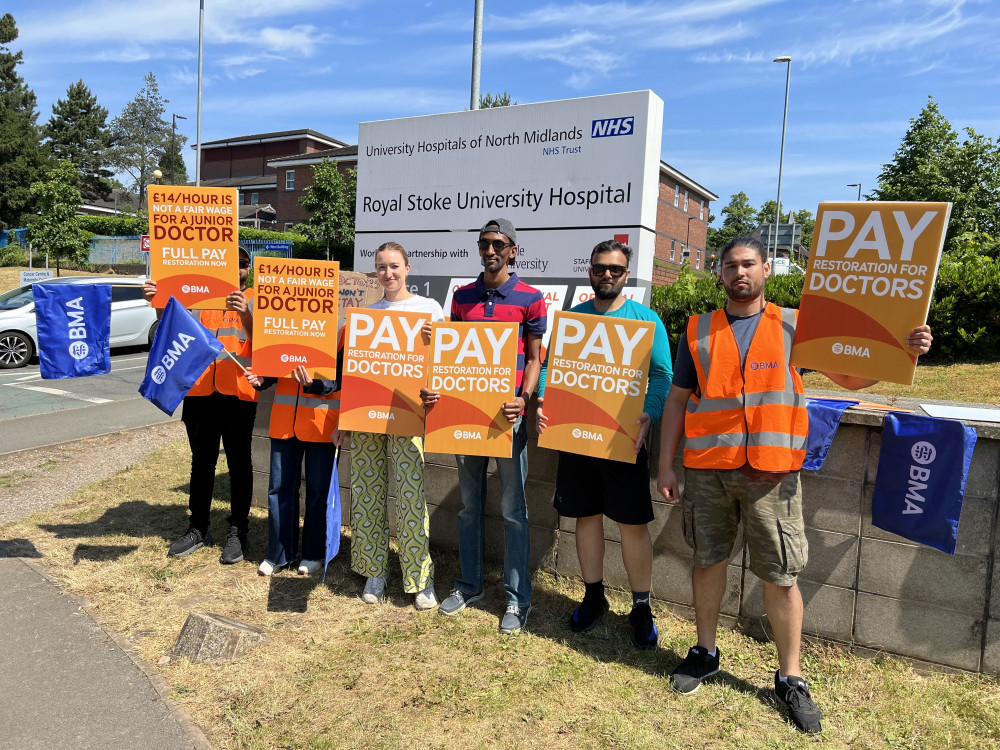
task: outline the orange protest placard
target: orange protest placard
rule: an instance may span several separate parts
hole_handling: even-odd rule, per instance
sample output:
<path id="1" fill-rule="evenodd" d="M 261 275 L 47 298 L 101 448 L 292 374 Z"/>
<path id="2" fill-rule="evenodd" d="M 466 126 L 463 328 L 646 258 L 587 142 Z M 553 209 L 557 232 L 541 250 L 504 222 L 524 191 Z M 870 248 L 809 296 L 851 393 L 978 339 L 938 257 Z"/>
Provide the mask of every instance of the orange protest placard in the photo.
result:
<path id="1" fill-rule="evenodd" d="M 239 276 L 237 193 L 236 188 L 222 188 L 150 185 L 148 191 L 150 239 L 150 269 L 152 278 L 157 282 L 157 291 L 152 301 L 153 307 L 164 308 L 172 295 L 187 308 L 226 309 L 226 297 L 240 287 Z"/>
<path id="2" fill-rule="evenodd" d="M 517 343 L 518 327 L 516 323 L 451 322 L 434 324 L 432 332 L 431 359 L 427 388 L 440 394 L 439 400 L 426 413 L 425 450 L 432 452 L 502 457 L 510 457 L 512 453 L 513 424 L 508 421 L 502 410 L 503 403 L 513 401 L 517 362 Z"/>
<path id="3" fill-rule="evenodd" d="M 340 425 L 340 429 L 408 436 L 422 436 L 424 429 L 424 410 L 419 394 L 421 388 L 426 384 L 431 343 L 422 334 L 423 325 L 431 318 L 428 314 L 375 309 L 347 309 L 345 329 Z"/>
<path id="4" fill-rule="evenodd" d="M 926 321 L 952 204 L 948 203 L 898 202 L 820 203 L 800 308 L 790 363 L 805 368 L 911 385 L 918 355 L 904 344 L 908 333 Z"/>
<path id="5" fill-rule="evenodd" d="M 339 262 L 261 257 L 254 266 L 253 337 L 252 370 L 257 375 L 279 377 L 289 375 L 297 365 L 305 365 L 312 378 L 336 379 Z"/>
<path id="6" fill-rule="evenodd" d="M 537 441 L 541 447 L 635 464 L 636 456 L 634 447 L 639 433 L 638 420 L 642 414 L 655 328 L 653 322 L 560 311 L 556 315 L 548 356 L 543 411 L 549 422 Z"/>

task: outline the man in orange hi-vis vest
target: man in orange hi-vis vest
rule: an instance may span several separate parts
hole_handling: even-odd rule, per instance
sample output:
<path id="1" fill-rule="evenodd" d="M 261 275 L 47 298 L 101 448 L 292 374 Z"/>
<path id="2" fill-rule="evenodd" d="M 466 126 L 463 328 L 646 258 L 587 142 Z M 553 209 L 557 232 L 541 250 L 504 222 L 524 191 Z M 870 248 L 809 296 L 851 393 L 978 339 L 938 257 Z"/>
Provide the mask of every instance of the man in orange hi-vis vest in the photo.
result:
<path id="1" fill-rule="evenodd" d="M 798 730 L 808 733 L 822 732 L 821 715 L 800 672 L 799 657 L 804 604 L 795 580 L 808 560 L 798 473 L 806 453 L 809 421 L 801 376 L 789 362 L 798 311 L 766 303 L 763 286 L 771 271 L 764 246 L 752 237 L 738 237 L 728 243 L 721 252 L 721 282 L 729 296 L 725 309 L 691 317 L 678 346 L 672 381 L 662 418 L 658 489 L 668 503 L 681 503 L 685 539 L 694 550 L 692 584 L 698 641 L 671 676 L 672 689 L 684 694 L 695 692 L 702 680 L 718 672 L 720 655 L 715 643 L 718 618 L 727 580 L 727 564 L 742 520 L 753 573 L 762 579 L 764 606 L 773 631 L 779 664 L 773 690 Z M 932 338 L 929 326 L 915 327 L 905 342 L 917 355 L 928 352 Z M 824 372 L 835 383 L 849 389 L 865 388 L 879 381 Z M 682 437 L 685 487 L 681 498 L 673 462 Z"/>
<path id="2" fill-rule="evenodd" d="M 227 310 L 197 310 L 192 312 L 207 329 L 223 343 L 225 349 L 197 380 L 184 399 L 182 415 L 192 454 L 189 495 L 190 527 L 170 545 L 168 556 L 183 557 L 213 542 L 209 522 L 220 443 L 224 446 L 230 477 L 230 515 L 227 522 L 227 535 L 219 561 L 224 564 L 241 563 L 246 552 L 249 513 L 252 501 L 251 441 L 259 393 L 246 381 L 243 368 L 250 368 L 252 345 L 253 291 L 247 287 L 251 262 L 250 252 L 240 246 L 239 272 L 240 288 L 227 295 Z M 143 288 L 146 299 L 151 300 L 156 291 L 155 281 L 147 281 Z"/>

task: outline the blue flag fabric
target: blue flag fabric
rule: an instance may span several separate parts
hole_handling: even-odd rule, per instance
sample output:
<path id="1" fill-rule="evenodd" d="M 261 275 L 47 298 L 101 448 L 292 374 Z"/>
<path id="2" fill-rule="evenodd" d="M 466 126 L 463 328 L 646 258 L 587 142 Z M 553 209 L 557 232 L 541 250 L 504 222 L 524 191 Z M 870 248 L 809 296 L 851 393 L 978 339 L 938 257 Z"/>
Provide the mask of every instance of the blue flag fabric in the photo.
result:
<path id="1" fill-rule="evenodd" d="M 110 373 L 111 284 L 47 284 L 40 282 L 32 285 L 36 317 L 40 370 L 42 379 L 71 378 Z"/>
<path id="2" fill-rule="evenodd" d="M 145 376 L 139 388 L 139 393 L 167 414 L 172 415 L 196 380 L 217 357 L 224 345 L 184 308 L 175 298 L 171 297 L 166 306 L 150 349 Z"/>
<path id="3" fill-rule="evenodd" d="M 883 429 L 880 457 L 872 502 L 872 521 L 875 526 L 915 542 L 933 547 L 951 555 L 955 554 L 958 529 L 968 473 L 977 437 L 976 431 L 959 421 L 908 414 L 888 414 Z"/>
<path id="4" fill-rule="evenodd" d="M 824 462 L 837 430 L 843 412 L 848 408 L 860 402 L 853 400 L 843 400 L 807 398 L 807 410 L 809 418 L 809 431 L 806 455 L 802 468 L 814 471 L 819 470 Z"/>
<path id="5" fill-rule="evenodd" d="M 340 496 L 338 467 L 340 448 L 336 448 L 334 457 L 332 473 L 327 501 L 326 524 L 326 556 L 322 581 L 325 582 L 326 572 L 329 562 L 333 560 L 339 552 L 341 537 L 342 513 Z"/>

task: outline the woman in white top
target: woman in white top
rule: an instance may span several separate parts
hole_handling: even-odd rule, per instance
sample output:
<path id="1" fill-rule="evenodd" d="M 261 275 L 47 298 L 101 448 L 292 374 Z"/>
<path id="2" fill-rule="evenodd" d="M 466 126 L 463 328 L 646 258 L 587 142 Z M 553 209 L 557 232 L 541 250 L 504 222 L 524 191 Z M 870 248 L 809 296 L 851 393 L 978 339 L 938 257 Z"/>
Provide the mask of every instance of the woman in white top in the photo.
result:
<path id="1" fill-rule="evenodd" d="M 396 488 L 396 527 L 404 592 L 415 595 L 415 607 L 420 610 L 430 609 L 438 605 L 433 586 L 433 565 L 429 550 L 429 522 L 423 487 L 424 462 L 421 438 L 355 431 L 351 441 L 351 512 L 352 532 L 351 555 L 352 570 L 368 578 L 361 598 L 367 603 L 378 603 L 384 599 L 388 571 L 389 538 L 387 493 L 388 459 L 392 458 Z M 429 313 L 431 321 L 444 321 L 443 309 L 435 300 L 415 295 L 408 290 L 406 280 L 410 267 L 405 249 L 397 243 L 387 242 L 379 247 L 375 254 L 376 271 L 385 296 L 370 308 Z M 350 433 L 338 430 L 332 436 L 338 446 Z M 429 321 L 424 327 L 425 335 L 430 333 Z"/>

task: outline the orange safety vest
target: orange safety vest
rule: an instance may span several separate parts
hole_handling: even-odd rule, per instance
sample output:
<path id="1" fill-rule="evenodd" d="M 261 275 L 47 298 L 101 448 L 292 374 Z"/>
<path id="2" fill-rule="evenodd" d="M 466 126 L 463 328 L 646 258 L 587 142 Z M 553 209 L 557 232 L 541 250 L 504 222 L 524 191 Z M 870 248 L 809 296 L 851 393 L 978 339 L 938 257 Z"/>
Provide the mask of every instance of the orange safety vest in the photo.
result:
<path id="1" fill-rule="evenodd" d="M 270 438 L 283 439 L 295 438 L 308 442 L 329 442 L 338 424 L 341 392 L 339 390 L 325 396 L 314 395 L 303 392 L 301 386 L 290 377 L 278 378 L 270 419 L 269 434 Z"/>
<path id="2" fill-rule="evenodd" d="M 225 352 L 220 352 L 215 361 L 208 366 L 188 392 L 188 396 L 205 396 L 217 392 L 227 395 L 235 395 L 245 401 L 258 401 L 258 393 L 247 381 L 242 370 Z M 193 312 L 201 323 L 222 342 L 224 349 L 232 354 L 248 371 L 251 366 L 252 343 L 249 333 L 243 329 L 239 313 L 232 310 L 200 310 Z M 252 289 L 245 289 L 244 293 L 251 301 L 253 296 Z"/>
<path id="3" fill-rule="evenodd" d="M 687 326 L 687 340 L 698 376 L 698 390 L 688 401 L 685 426 L 684 466 L 697 469 L 735 469 L 747 464 L 761 471 L 786 472 L 800 469 L 806 453 L 809 423 L 802 379 L 789 362 L 798 311 L 769 304 L 765 307 L 747 354 L 745 365 L 741 365 L 739 348 L 724 310 L 690 317 Z"/>

